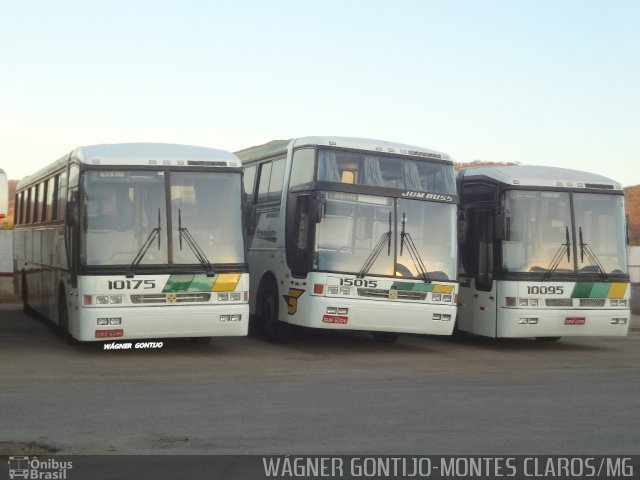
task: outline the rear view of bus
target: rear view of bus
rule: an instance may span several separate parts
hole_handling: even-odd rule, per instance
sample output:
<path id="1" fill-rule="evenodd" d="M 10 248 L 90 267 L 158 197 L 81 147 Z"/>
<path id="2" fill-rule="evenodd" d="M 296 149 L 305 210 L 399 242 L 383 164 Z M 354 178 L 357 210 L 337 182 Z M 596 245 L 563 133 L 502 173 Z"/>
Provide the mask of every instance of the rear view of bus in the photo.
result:
<path id="1" fill-rule="evenodd" d="M 458 319 L 459 330 L 492 337 L 535 337 L 540 339 L 555 340 L 563 336 L 621 336 L 627 334 L 630 317 L 630 293 L 627 261 L 623 190 L 619 184 L 608 178 L 585 172 L 549 167 L 518 166 L 472 168 L 460 172 L 458 180 L 464 224 L 461 246 L 461 306 Z"/>
<path id="2" fill-rule="evenodd" d="M 245 189 L 249 195 L 250 218 L 248 227 L 252 310 L 260 320 L 260 329 L 270 341 L 287 340 L 290 324 L 316 328 L 370 331 L 377 341 L 394 341 L 400 333 L 451 335 L 455 319 L 457 287 L 456 196 L 453 166 L 447 155 L 423 148 L 377 140 L 339 137 L 306 137 L 275 142 L 237 152 L 245 167 Z"/>
<path id="3" fill-rule="evenodd" d="M 82 341 L 183 337 L 190 337 L 205 343 L 212 336 L 246 335 L 248 322 L 248 275 L 244 255 L 244 238 L 242 222 L 242 168 L 238 159 L 229 152 L 209 148 L 160 144 L 120 144 L 80 147 L 37 174 L 22 181 L 17 190 L 15 265 L 18 289 L 26 308 L 37 310 L 63 327 L 72 338 Z"/>

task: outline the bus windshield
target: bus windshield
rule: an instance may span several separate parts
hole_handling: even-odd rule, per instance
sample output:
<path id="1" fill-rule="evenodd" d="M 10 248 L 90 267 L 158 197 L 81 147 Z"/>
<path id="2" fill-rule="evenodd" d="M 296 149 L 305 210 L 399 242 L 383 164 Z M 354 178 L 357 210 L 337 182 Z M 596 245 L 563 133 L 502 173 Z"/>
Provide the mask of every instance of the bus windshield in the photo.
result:
<path id="1" fill-rule="evenodd" d="M 456 195 L 456 190 L 454 174 L 450 164 L 431 161 L 424 159 L 404 158 L 391 156 L 368 154 L 336 149 L 323 149 L 319 151 L 318 168 L 318 180 L 367 186 L 392 188 L 396 189 Z"/>
<path id="2" fill-rule="evenodd" d="M 86 171 L 83 182 L 81 261 L 89 266 L 130 265 L 137 257 L 139 265 L 196 264 L 202 263 L 184 237 L 187 233 L 211 264 L 244 262 L 244 252 L 241 219 L 241 190 L 240 175 L 236 173 L 169 171 L 102 171 Z M 167 204 L 171 216 L 167 219 Z M 167 193 L 171 196 L 167 203 Z M 183 226 L 183 234 L 178 230 Z"/>
<path id="3" fill-rule="evenodd" d="M 626 260 L 623 201 L 622 196 L 590 193 L 573 193 L 573 202 L 575 225 L 571 222 L 571 204 L 569 192 L 511 190 L 506 192 L 503 205 L 508 221 L 508 239 L 502 242 L 502 263 L 504 271 L 511 272 L 575 273 L 573 260 L 577 260 L 578 273 L 627 273 Z M 574 250 L 578 258 L 574 259 Z"/>
<path id="4" fill-rule="evenodd" d="M 450 204 L 399 199 L 368 195 L 337 192 L 328 192 L 324 214 L 316 230 L 316 239 L 314 267 L 319 270 L 358 274 L 362 272 L 372 275 L 393 276 L 407 278 L 426 278 L 433 280 L 455 280 L 457 245 L 449 239 L 455 238 L 456 205 Z M 411 255 L 409 241 L 414 245 L 418 258 Z M 404 219 L 405 242 L 402 239 L 402 223 Z M 372 259 L 372 252 L 377 252 L 376 256 Z M 363 269 L 369 263 L 369 268 Z"/>
<path id="5" fill-rule="evenodd" d="M 577 240 L 578 259 L 577 257 L 578 273 L 598 273 L 599 267 L 603 268 L 605 274 L 616 273 L 627 273 L 627 261 L 625 243 L 625 226 L 623 196 L 619 195 L 596 194 L 590 193 L 575 193 L 574 198 L 574 203 Z M 582 232 L 582 241 L 579 237 Z M 591 252 L 592 256 L 586 253 Z"/>

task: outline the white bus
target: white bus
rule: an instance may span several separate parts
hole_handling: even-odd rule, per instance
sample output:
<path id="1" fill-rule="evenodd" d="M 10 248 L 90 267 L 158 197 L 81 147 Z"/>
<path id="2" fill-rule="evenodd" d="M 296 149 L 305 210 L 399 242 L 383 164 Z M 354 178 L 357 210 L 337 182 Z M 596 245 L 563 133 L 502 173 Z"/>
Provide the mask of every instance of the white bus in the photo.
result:
<path id="1" fill-rule="evenodd" d="M 0 220 L 6 217 L 8 213 L 9 204 L 8 197 L 8 184 L 7 177 L 4 171 L 0 168 Z"/>
<path id="2" fill-rule="evenodd" d="M 270 341 L 284 341 L 290 337 L 290 324 L 317 328 L 371 331 L 376 341 L 391 342 L 401 333 L 450 335 L 455 321 L 457 286 L 457 201 L 453 165 L 447 155 L 419 147 L 369 139 L 330 137 L 306 137 L 289 140 L 279 140 L 237 152 L 245 167 L 245 190 L 248 195 L 248 234 L 251 281 L 250 309 L 260 322 L 257 329 Z"/>
<path id="3" fill-rule="evenodd" d="M 248 328 L 248 269 L 246 265 L 242 213 L 243 209 L 242 168 L 240 161 L 230 152 L 209 148 L 163 144 L 116 144 L 80 147 L 18 184 L 16 192 L 14 243 L 14 275 L 16 290 L 26 309 L 33 309 L 60 326 L 70 340 L 88 341 L 182 337 L 191 337 L 204 344 L 213 336 L 245 336 Z"/>
<path id="4" fill-rule="evenodd" d="M 460 330 L 490 337 L 534 337 L 554 341 L 563 336 L 622 336 L 627 334 L 630 316 L 630 293 L 627 260 L 623 188 L 609 178 L 589 173 L 552 167 L 522 166 L 497 166 L 465 169 L 458 173 L 458 182 L 463 222 L 461 228 L 460 307 L 457 326 Z"/>

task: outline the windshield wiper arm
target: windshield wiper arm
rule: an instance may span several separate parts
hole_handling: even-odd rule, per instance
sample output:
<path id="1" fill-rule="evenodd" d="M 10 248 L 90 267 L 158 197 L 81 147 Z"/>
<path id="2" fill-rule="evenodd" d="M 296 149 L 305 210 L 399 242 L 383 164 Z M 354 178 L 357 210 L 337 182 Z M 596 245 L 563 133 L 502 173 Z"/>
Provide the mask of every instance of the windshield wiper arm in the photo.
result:
<path id="1" fill-rule="evenodd" d="M 570 246 L 571 246 L 568 226 L 565 226 L 565 243 L 561 244 L 559 248 L 556 252 L 549 266 L 546 270 L 543 276 L 543 279 L 549 279 L 558 267 L 566 250 L 567 262 L 571 261 L 570 260 L 570 253 L 571 251 Z"/>
<path id="2" fill-rule="evenodd" d="M 425 283 L 431 283 L 431 279 L 427 271 L 427 269 L 409 233 L 405 231 L 406 221 L 406 215 L 403 211 L 401 237 L 400 256 L 402 256 L 405 242 L 406 242 L 408 251 L 416 269 L 423 278 Z"/>
<path id="3" fill-rule="evenodd" d="M 583 237 L 582 228 L 580 225 L 579 230 L 580 259 L 583 264 L 584 260 L 585 252 L 589 262 L 598 269 L 603 279 L 607 280 L 608 276 L 605 271 L 603 266 L 597 257 L 595 253 L 588 244 L 583 242 Z"/>
<path id="4" fill-rule="evenodd" d="M 149 249 L 155 238 L 157 237 L 157 244 L 158 250 L 160 250 L 161 237 L 160 235 L 161 227 L 161 216 L 160 209 L 158 209 L 158 221 L 157 226 L 152 229 L 147 238 L 143 244 L 135 257 L 131 263 L 128 267 L 126 273 L 126 278 L 132 278 L 135 273 L 135 269 L 141 262 L 143 258 Z"/>
<path id="5" fill-rule="evenodd" d="M 179 242 L 180 250 L 182 250 L 183 240 L 184 239 L 198 260 L 206 269 L 206 275 L 211 276 L 215 275 L 215 268 L 208 259 L 206 255 L 190 232 L 187 227 L 182 227 L 181 216 L 181 210 L 178 208 L 178 217 L 179 223 L 178 227 L 179 235 Z"/>
<path id="6" fill-rule="evenodd" d="M 385 242 L 387 243 L 388 256 L 390 255 L 391 249 L 392 221 L 391 211 L 389 214 L 389 230 L 383 233 L 377 244 L 371 252 L 360 270 L 357 277 L 364 278 L 368 272 L 372 267 L 378 257 L 384 246 Z"/>

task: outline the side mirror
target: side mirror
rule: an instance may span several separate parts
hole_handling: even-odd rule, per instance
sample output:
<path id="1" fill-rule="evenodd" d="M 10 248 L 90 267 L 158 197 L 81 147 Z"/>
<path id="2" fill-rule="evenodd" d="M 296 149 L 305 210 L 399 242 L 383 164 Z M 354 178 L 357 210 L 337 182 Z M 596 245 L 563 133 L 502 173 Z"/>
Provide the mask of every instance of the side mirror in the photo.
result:
<path id="1" fill-rule="evenodd" d="M 324 218 L 326 206 L 326 200 L 324 196 L 320 195 L 317 195 L 309 199 L 311 203 L 309 211 L 310 213 L 310 217 L 313 223 L 318 223 Z"/>
<path id="2" fill-rule="evenodd" d="M 78 226 L 79 222 L 79 213 L 77 197 L 77 192 L 74 192 L 66 206 L 66 225 L 70 227 L 74 227 Z"/>
<path id="3" fill-rule="evenodd" d="M 464 244 L 467 242 L 469 227 L 466 211 L 461 209 L 458 213 L 458 244 Z"/>
<path id="4" fill-rule="evenodd" d="M 502 210 L 498 210 L 495 217 L 495 227 L 494 238 L 499 241 L 509 240 L 510 236 L 510 217 Z"/>

